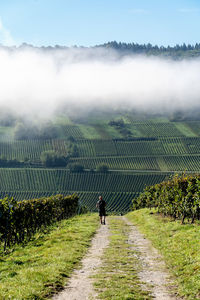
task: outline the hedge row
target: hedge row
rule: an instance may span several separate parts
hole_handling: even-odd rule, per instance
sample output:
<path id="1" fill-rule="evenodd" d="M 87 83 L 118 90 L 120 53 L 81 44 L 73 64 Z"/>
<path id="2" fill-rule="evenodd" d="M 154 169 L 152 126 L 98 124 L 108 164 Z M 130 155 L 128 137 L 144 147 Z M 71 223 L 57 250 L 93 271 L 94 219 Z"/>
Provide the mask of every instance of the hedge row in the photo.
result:
<path id="1" fill-rule="evenodd" d="M 154 207 L 158 209 L 158 212 L 163 214 L 166 216 L 170 216 L 176 219 L 182 219 L 183 224 L 186 217 L 193 223 L 195 219 L 200 219 L 200 175 L 184 175 L 186 174 L 180 176 L 176 175 L 172 179 L 153 186 L 147 187 L 140 195 L 137 199 L 133 199 L 133 210 L 146 207 L 150 208 Z"/>
<path id="2" fill-rule="evenodd" d="M 76 213 L 78 208 L 78 196 L 74 195 L 71 196 L 55 195 L 56 196 L 46 197 L 38 199 L 29 200 L 25 200 L 18 202 L 12 198 L 7 197 L 1 200 L 0 201 L 0 241 L 4 248 L 4 250 L 12 245 L 24 242 L 25 240 L 29 240 L 41 227 L 45 227 L 51 224 L 56 221 L 70 217 Z"/>

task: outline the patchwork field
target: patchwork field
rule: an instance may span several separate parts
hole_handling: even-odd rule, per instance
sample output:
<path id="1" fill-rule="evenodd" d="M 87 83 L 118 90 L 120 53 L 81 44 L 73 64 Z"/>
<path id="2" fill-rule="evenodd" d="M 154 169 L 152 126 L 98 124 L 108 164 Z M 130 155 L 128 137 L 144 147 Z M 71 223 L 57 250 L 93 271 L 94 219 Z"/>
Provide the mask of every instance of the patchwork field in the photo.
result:
<path id="1" fill-rule="evenodd" d="M 47 126 L 47 129 L 40 129 L 26 133 L 26 126 L 23 127 L 24 132 L 19 131 L 17 126 L 0 126 L 0 193 L 2 198 L 6 195 L 12 196 L 19 200 L 40 197 L 58 193 L 69 194 L 76 192 L 80 197 L 80 201 L 90 209 L 95 211 L 95 204 L 100 193 L 108 202 L 108 210 L 122 212 L 129 210 L 132 198 L 136 197 L 146 185 L 151 185 L 164 180 L 174 173 L 187 171 L 192 172 L 200 172 L 200 121 L 172 122 L 165 118 L 139 119 L 129 115 L 116 114 L 89 118 L 85 120 L 73 120 L 65 117 L 59 118 Z M 42 162 L 41 155 L 50 152 L 66 159 L 65 166 L 47 166 Z M 70 171 L 71 165 L 80 165 L 85 171 Z M 103 173 L 97 170 L 101 165 L 105 165 L 109 170 Z"/>

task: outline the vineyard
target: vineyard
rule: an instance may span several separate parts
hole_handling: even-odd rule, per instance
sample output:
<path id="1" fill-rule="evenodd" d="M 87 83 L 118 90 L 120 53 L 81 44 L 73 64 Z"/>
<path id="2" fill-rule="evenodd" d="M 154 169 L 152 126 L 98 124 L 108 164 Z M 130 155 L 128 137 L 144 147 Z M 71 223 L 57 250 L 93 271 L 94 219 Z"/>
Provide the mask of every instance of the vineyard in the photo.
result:
<path id="1" fill-rule="evenodd" d="M 0 200 L 0 212 L 1 216 L 0 231 L 0 252 L 2 252 L 2 245 L 5 252 L 7 247 L 17 244 L 23 243 L 24 241 L 29 240 L 35 234 L 38 229 L 46 227 L 56 221 L 68 218 L 76 214 L 78 209 L 78 197 L 74 195 L 72 196 L 63 197 L 62 195 L 56 195 L 49 197 L 44 197 L 40 199 L 36 199 L 20 201 L 17 202 L 15 199 L 6 197 Z"/>
<path id="2" fill-rule="evenodd" d="M 134 125 L 136 129 L 140 132 L 142 136 L 151 137 L 172 137 L 177 136 L 175 137 L 183 136 L 183 135 L 176 126 L 176 124 L 172 123 L 154 123 L 156 124 L 150 123 L 142 123 Z"/>
<path id="3" fill-rule="evenodd" d="M 132 202 L 133 198 L 137 198 L 139 195 L 139 193 L 125 192 L 104 192 L 76 191 L 75 193 L 71 191 L 67 191 L 66 190 L 58 192 L 63 195 L 70 195 L 75 194 L 79 196 L 79 199 L 80 203 L 83 207 L 86 206 L 89 210 L 93 211 L 97 211 L 96 207 L 96 203 L 100 194 L 104 198 L 107 204 L 107 211 L 108 213 L 112 212 L 121 213 L 123 214 L 130 210 L 131 205 L 132 207 Z M 18 201 L 22 201 L 25 199 L 36 199 L 44 197 L 50 197 L 55 194 L 56 196 L 56 193 L 49 191 L 27 191 L 25 192 L 18 191 L 14 192 L 8 192 L 10 193 L 5 192 L 1 193 L 1 198 L 5 198 L 9 193 L 9 197 L 13 197 Z"/>
<path id="4" fill-rule="evenodd" d="M 79 127 L 78 126 L 68 125 L 62 125 L 61 128 L 60 127 L 62 133 L 61 133 L 64 137 L 68 137 L 72 136 L 73 138 L 78 139 L 83 138 L 83 135 Z"/>
<path id="5" fill-rule="evenodd" d="M 146 188 L 143 193 L 141 193 L 139 197 L 133 201 L 133 208 L 137 209 L 146 207 L 151 208 L 153 207 L 157 209 L 159 213 L 161 213 L 165 216 L 171 216 L 174 220 L 178 219 L 182 219 L 182 225 L 186 218 L 193 223 L 195 219 L 200 220 L 200 205 L 199 200 L 200 192 L 200 175 L 184 175 L 184 174 L 180 176 L 175 176 L 170 180 Z"/>
<path id="6" fill-rule="evenodd" d="M 195 135 L 200 136 L 200 122 L 196 121 L 192 121 L 194 122 L 187 122 L 187 126 L 193 131 Z"/>
<path id="7" fill-rule="evenodd" d="M 53 193 L 53 192 L 76 191 L 119 192 L 141 192 L 146 185 L 151 185 L 161 181 L 168 177 L 168 173 L 154 174 L 117 174 L 113 173 L 103 174 L 94 174 L 89 172 L 85 172 L 81 174 L 77 173 L 72 174 L 66 170 L 58 169 L 57 170 L 51 169 L 50 170 L 44 169 L 2 169 L 0 171 L 0 185 L 1 191 L 10 192 L 16 191 L 23 192 L 31 191 L 40 192 L 48 192 Z"/>
<path id="8" fill-rule="evenodd" d="M 195 156 L 190 156 L 186 155 L 188 156 L 180 156 L 168 157 L 164 157 L 164 160 L 167 166 L 167 169 L 170 171 L 194 171 L 198 172 L 200 169 L 200 157 L 199 155 Z"/>
<path id="9" fill-rule="evenodd" d="M 106 202 L 107 203 L 106 210 L 109 213 L 119 213 L 123 214 L 130 210 L 132 203 L 133 198 L 137 198 L 139 195 L 139 193 L 118 192 L 111 192 L 113 193 L 106 192 L 102 192 L 101 194 Z M 96 206 L 96 202 L 100 194 L 101 193 L 95 192 L 77 192 L 77 193 L 80 198 L 81 203 L 83 206 L 87 206 L 90 210 L 95 211 L 97 211 Z"/>
<path id="10" fill-rule="evenodd" d="M 155 157 L 126 157 L 122 156 L 124 157 L 113 157 L 93 158 L 82 158 L 72 159 L 71 162 L 76 163 L 83 165 L 85 169 L 96 169 L 98 165 L 102 164 L 106 164 L 110 169 L 117 170 L 121 169 L 124 170 L 155 170 L 160 170 L 160 169 Z"/>
<path id="11" fill-rule="evenodd" d="M 145 121 L 141 121 L 135 120 L 131 117 L 129 117 L 130 127 L 132 131 L 136 133 L 136 136 L 153 137 L 194 137 L 199 136 L 198 130 L 193 129 L 196 124 L 197 128 L 200 124 L 200 122 L 199 121 L 195 122 L 170 122 L 169 120 L 163 119 L 165 120 L 156 119 Z"/>
<path id="12" fill-rule="evenodd" d="M 200 121 L 171 122 L 166 118 L 156 118 L 148 120 L 144 118 L 136 118 L 130 115 L 108 115 L 104 117 L 95 118 L 90 117 L 86 120 L 73 120 L 62 118 L 49 125 L 54 136 L 50 139 L 50 134 L 45 133 L 48 138 L 38 136 L 30 137 L 25 135 L 21 138 L 15 134 L 16 127 L 0 126 L 0 188 L 1 198 L 7 195 L 12 196 L 17 200 L 21 200 L 53 195 L 59 193 L 66 194 L 78 193 L 83 204 L 93 211 L 100 192 L 108 203 L 108 210 L 123 212 L 129 209 L 132 200 L 147 186 L 158 183 L 168 178 L 170 174 L 187 171 L 196 173 L 200 171 L 200 125 Z M 43 153 L 52 152 L 67 158 L 66 163 L 63 167 L 59 166 L 49 167 L 45 166 L 41 159 Z M 69 171 L 72 164 L 81 165 L 85 170 L 81 173 L 73 173 Z M 99 165 L 107 165 L 109 171 L 105 173 L 97 172 Z"/>
<path id="13" fill-rule="evenodd" d="M 40 169 L 8 169 L 2 168 L 0 171 L 0 190 L 1 188 L 0 198 L 3 198 L 8 195 L 13 197 L 17 200 L 22 200 L 26 199 L 39 198 L 43 196 L 47 197 L 56 194 L 62 194 L 66 195 L 76 193 L 80 196 L 82 203 L 90 209 L 95 211 L 95 207 L 99 194 L 103 195 L 107 199 L 109 211 L 126 211 L 130 208 L 131 200 L 135 197 L 144 189 L 146 185 L 152 185 L 168 178 L 168 174 L 120 174 L 114 173 L 102 174 L 86 172 L 81 174 L 71 174 L 69 171 L 61 169 L 54 170 Z"/>
<path id="14" fill-rule="evenodd" d="M 36 139 L 32 140 L 8 140 L 4 142 L 0 142 L 0 157 L 4 157 L 7 159 L 16 159 L 20 161 L 22 161 L 26 159 L 31 161 L 32 162 L 39 162 L 40 160 L 40 156 L 43 151 L 53 150 L 60 153 L 60 154 L 67 155 L 67 143 L 69 143 L 65 140 L 58 140 L 54 139 L 50 140 L 39 140 Z"/>
<path id="15" fill-rule="evenodd" d="M 80 140 L 76 142 L 79 152 L 79 156 L 81 157 L 114 156 L 149 156 L 168 155 L 191 154 L 198 154 L 200 145 L 200 138 L 196 137 L 166 137 L 160 138 L 151 138 L 153 139 L 144 138 L 132 140 Z"/>
<path id="16" fill-rule="evenodd" d="M 197 137 L 193 138 L 179 138 L 175 137 L 173 138 L 156 138 L 152 139 L 120 140 L 92 140 L 82 139 L 78 140 L 74 143 L 77 147 L 79 157 L 98 157 L 135 156 L 149 156 L 168 155 L 191 154 L 199 154 L 200 138 Z M 37 162 L 40 160 L 40 156 L 43 151 L 53 150 L 63 155 L 67 155 L 69 143 L 67 139 L 56 139 L 36 140 L 38 139 L 30 140 L 18 140 L 8 139 L 4 141 L 0 141 L 0 157 L 4 157 L 7 159 L 16 159 L 21 160 L 28 159 L 33 162 Z"/>

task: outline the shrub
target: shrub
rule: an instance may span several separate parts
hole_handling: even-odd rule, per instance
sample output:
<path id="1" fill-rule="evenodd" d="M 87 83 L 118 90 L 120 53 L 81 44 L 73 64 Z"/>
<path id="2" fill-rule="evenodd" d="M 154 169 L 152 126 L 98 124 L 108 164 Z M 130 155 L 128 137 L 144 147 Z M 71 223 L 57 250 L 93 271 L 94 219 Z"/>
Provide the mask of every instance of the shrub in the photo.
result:
<path id="1" fill-rule="evenodd" d="M 70 172 L 78 172 L 79 173 L 84 171 L 84 166 L 80 164 L 76 163 L 78 164 L 74 163 L 76 164 L 70 164 L 68 165 Z"/>
<path id="2" fill-rule="evenodd" d="M 108 166 L 105 164 L 99 164 L 97 167 L 97 172 L 103 173 L 107 173 L 109 170 Z"/>
<path id="3" fill-rule="evenodd" d="M 63 219 L 68 218 L 77 213 L 78 205 L 78 196 L 74 195 L 70 196 L 56 195 L 49 197 L 45 197 L 38 199 L 26 200 L 18 202 L 11 198 L 6 197 L 0 201 L 0 241 L 3 242 L 4 240 L 4 251 L 8 247 L 14 244 L 23 242 L 24 240 L 29 239 L 42 227 L 46 227 L 56 221 Z"/>

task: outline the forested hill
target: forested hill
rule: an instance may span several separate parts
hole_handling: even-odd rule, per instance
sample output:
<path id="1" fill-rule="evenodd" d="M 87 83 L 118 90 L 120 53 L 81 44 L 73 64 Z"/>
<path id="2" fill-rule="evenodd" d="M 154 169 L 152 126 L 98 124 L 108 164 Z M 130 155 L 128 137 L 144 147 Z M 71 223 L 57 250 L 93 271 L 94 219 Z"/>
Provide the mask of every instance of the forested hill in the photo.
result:
<path id="1" fill-rule="evenodd" d="M 183 43 L 182 45 L 169 46 L 165 47 L 163 46 L 153 45 L 149 43 L 145 44 L 140 44 L 132 42 L 133 43 L 128 43 L 112 41 L 106 43 L 93 46 L 90 47 L 78 46 L 75 45 L 70 47 L 66 46 L 57 45 L 53 46 L 46 46 L 38 47 L 28 44 L 24 43 L 18 47 L 14 46 L 15 47 L 9 47 L 0 45 L 0 50 L 4 49 L 12 51 L 14 50 L 31 49 L 39 49 L 45 51 L 62 50 L 77 49 L 75 50 L 84 49 L 94 49 L 99 48 L 112 49 L 118 52 L 120 56 L 129 55 L 141 55 L 141 54 L 149 56 L 159 56 L 169 58 L 178 59 L 176 60 L 187 58 L 191 58 L 200 57 L 200 42 L 193 45 Z"/>
<path id="2" fill-rule="evenodd" d="M 196 43 L 195 45 L 190 45 L 189 43 L 187 46 L 184 42 L 182 45 L 168 46 L 167 47 L 161 46 L 153 45 L 149 43 L 148 44 L 126 43 L 125 43 L 113 41 L 111 42 L 105 43 L 101 45 L 97 45 L 96 47 L 100 47 L 113 49 L 119 51 L 123 54 L 138 54 L 153 55 L 158 56 L 169 57 L 177 59 L 183 58 L 198 57 L 200 56 L 200 43 Z"/>

